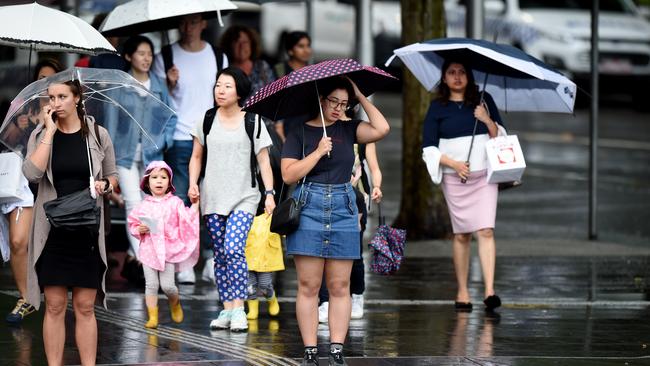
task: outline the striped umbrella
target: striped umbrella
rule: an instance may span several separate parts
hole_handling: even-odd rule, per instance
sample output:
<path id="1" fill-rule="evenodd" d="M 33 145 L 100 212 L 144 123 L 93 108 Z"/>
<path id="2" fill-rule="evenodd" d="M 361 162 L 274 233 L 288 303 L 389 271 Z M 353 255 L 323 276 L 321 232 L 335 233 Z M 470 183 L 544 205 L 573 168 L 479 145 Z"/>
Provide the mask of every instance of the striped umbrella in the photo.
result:
<path id="1" fill-rule="evenodd" d="M 356 83 L 362 93 L 367 96 L 378 90 L 386 88 L 398 79 L 376 67 L 363 65 L 352 59 L 337 59 L 325 61 L 296 70 L 268 85 L 260 89 L 245 102 L 244 110 L 256 113 L 273 120 L 279 120 L 285 118 L 306 115 L 313 111 L 320 101 L 317 88 L 318 82 L 334 76 L 347 76 Z M 323 119 L 323 128 L 325 128 Z"/>

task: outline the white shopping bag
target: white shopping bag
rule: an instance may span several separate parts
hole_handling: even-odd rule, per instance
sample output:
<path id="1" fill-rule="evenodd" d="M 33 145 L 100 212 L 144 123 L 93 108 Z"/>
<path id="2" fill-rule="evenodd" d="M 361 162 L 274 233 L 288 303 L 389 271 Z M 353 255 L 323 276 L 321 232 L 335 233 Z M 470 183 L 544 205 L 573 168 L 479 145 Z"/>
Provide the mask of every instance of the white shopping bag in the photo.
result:
<path id="1" fill-rule="evenodd" d="M 488 162 L 487 177 L 488 183 L 499 183 L 517 181 L 521 181 L 526 166 L 523 154 L 518 139 L 516 135 L 509 135 L 505 136 L 499 136 L 488 141 L 485 143 Z"/>
<path id="2" fill-rule="evenodd" d="M 23 187 L 27 183 L 26 179 L 22 173 L 22 160 L 20 156 L 13 152 L 8 152 L 6 153 L 0 153 L 0 180 L 3 184 L 0 184 L 0 204 L 13 202 L 22 200 Z"/>

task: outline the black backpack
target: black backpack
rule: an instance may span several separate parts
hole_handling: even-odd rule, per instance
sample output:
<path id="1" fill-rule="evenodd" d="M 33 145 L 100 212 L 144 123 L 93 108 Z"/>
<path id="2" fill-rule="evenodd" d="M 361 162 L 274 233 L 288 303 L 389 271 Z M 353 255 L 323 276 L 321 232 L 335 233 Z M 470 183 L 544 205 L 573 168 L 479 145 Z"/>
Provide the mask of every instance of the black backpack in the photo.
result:
<path id="1" fill-rule="evenodd" d="M 250 142 L 251 150 L 250 159 L 251 187 L 259 186 L 259 191 L 263 194 L 258 207 L 257 215 L 264 211 L 264 203 L 265 199 L 264 190 L 264 185 L 258 170 L 257 160 L 254 147 L 254 138 L 259 139 L 262 126 L 266 128 L 273 144 L 269 149 L 269 157 L 274 179 L 274 188 L 276 192 L 275 198 L 276 202 L 280 202 L 280 196 L 281 190 L 279 189 L 282 183 L 281 169 L 280 165 L 281 161 L 281 156 L 282 142 L 275 130 L 266 126 L 261 117 L 257 118 L 258 130 L 256 136 L 253 136 L 255 131 L 256 115 L 248 111 L 245 116 L 245 130 Z M 207 158 L 207 137 L 210 131 L 217 111 L 217 106 L 206 111 L 203 122 L 204 146 L 200 176 L 200 180 L 204 178 L 205 174 Z"/>
<path id="2" fill-rule="evenodd" d="M 246 133 L 250 141 L 250 145 L 251 149 L 250 158 L 251 187 L 256 187 L 256 183 L 258 170 L 257 161 L 255 153 L 253 134 L 255 129 L 255 114 L 248 111 L 245 115 L 245 127 Z M 207 137 L 211 129 L 217 110 L 217 106 L 206 111 L 203 122 L 204 148 L 201 168 L 200 179 L 204 178 L 205 174 L 208 153 L 207 150 Z M 259 139 L 261 132 L 261 118 L 258 117 L 257 121 L 258 125 L 258 132 L 255 138 Z"/>

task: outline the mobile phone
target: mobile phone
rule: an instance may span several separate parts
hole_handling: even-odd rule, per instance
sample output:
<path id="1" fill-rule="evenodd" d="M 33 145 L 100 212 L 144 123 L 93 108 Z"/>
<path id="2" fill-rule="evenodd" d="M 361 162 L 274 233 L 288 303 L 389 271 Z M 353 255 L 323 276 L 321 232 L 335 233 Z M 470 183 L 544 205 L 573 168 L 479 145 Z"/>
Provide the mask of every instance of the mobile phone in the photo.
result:
<path id="1" fill-rule="evenodd" d="M 52 110 L 51 115 L 53 122 L 56 122 L 58 117 L 57 113 L 55 112 L 57 111 L 53 111 Z"/>

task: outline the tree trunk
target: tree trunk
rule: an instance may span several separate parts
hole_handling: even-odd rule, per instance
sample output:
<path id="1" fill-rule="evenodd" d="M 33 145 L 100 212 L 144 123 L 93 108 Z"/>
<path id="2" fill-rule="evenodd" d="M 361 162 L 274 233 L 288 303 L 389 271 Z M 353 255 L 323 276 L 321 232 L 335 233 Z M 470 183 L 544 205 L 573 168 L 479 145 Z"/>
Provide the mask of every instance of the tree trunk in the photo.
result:
<path id="1" fill-rule="evenodd" d="M 432 96 L 404 66 L 403 79 L 403 125 L 402 192 L 400 211 L 394 226 L 407 229 L 408 239 L 422 239 L 445 238 L 451 234 L 451 227 L 447 207 L 440 188 L 433 185 L 422 158 L 422 138 L 423 120 Z M 402 26 L 402 44 L 406 45 L 425 40 L 445 37 L 446 27 L 443 0 L 401 0 L 401 14 L 402 24 L 407 26 Z"/>

